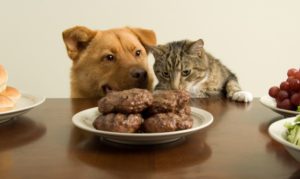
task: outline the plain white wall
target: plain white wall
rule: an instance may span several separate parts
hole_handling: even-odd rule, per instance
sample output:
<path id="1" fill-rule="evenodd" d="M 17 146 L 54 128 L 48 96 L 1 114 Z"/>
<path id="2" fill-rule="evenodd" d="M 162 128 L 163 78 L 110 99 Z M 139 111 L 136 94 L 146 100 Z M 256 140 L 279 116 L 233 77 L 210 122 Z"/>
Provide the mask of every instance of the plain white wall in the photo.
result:
<path id="1" fill-rule="evenodd" d="M 299 68 L 300 50 L 300 1 L 294 0 L 285 1 L 281 0 L 225 0 L 180 0 L 95 0 L 73 1 L 51 0 L 32 0 L 25 1 L 9 0 L 5 1 L 0 0 L 0 20 L 1 24 L 0 33 L 0 64 L 4 65 L 9 74 L 9 84 L 29 93 L 51 97 L 69 97 L 69 73 L 71 62 L 68 57 L 61 36 L 63 30 L 76 25 L 83 25 L 93 29 L 104 29 L 127 26 L 150 28 L 156 32 L 158 43 L 165 43 L 170 41 L 186 39 L 195 40 L 202 38 L 205 42 L 205 49 L 217 57 L 234 72 L 238 75 L 242 88 L 252 92 L 254 96 L 259 97 L 267 94 L 269 87 L 273 85 L 277 85 L 286 78 L 286 71 L 291 67 Z"/>

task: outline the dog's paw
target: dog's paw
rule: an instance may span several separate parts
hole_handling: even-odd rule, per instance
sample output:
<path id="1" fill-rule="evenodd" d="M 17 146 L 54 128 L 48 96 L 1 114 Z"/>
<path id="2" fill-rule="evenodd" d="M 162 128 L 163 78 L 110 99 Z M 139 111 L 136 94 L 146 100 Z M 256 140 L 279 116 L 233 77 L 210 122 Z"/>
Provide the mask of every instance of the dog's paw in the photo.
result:
<path id="1" fill-rule="evenodd" d="M 242 102 L 251 102 L 253 99 L 253 97 L 251 93 L 247 91 L 237 91 L 239 92 L 235 92 L 232 97 L 231 99 L 235 101 Z"/>

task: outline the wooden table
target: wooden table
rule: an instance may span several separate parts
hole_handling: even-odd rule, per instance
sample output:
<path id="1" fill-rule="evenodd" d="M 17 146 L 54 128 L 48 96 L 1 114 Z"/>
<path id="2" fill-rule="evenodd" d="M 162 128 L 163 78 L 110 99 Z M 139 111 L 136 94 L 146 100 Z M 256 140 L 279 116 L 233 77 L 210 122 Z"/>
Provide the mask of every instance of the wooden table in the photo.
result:
<path id="1" fill-rule="evenodd" d="M 105 179 L 112 178 L 137 178 L 141 179 L 154 178 L 166 179 L 181 178 L 201 178 L 252 179 L 256 178 L 269 179 L 300 178 L 300 164 L 293 159 L 280 144 L 271 139 L 267 131 L 269 124 L 281 118 L 281 116 L 266 108 L 260 104 L 257 98 L 250 104 L 244 104 L 232 102 L 225 99 L 192 99 L 192 106 L 203 108 L 213 114 L 214 120 L 212 125 L 177 142 L 161 145 L 140 146 L 122 145 L 100 141 L 99 138 L 75 127 L 71 121 L 72 116 L 78 111 L 95 106 L 97 101 L 85 99 L 48 99 L 43 104 L 16 119 L 0 124 L 0 179 L 36 179 L 55 178 L 72 179 L 101 178 Z"/>

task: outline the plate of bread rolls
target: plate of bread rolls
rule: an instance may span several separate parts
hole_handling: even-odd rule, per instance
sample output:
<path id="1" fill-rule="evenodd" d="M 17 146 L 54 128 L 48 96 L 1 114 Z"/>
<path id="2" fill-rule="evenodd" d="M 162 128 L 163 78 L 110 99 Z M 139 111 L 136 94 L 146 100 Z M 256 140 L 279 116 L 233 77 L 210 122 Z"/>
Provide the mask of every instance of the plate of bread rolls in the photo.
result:
<path id="1" fill-rule="evenodd" d="M 22 114 L 35 107 L 41 104 L 45 101 L 45 98 L 36 96 L 26 93 L 21 92 L 16 88 L 9 85 L 8 84 L 8 74 L 4 67 L 0 64 L 0 123 L 7 121 L 17 116 Z"/>

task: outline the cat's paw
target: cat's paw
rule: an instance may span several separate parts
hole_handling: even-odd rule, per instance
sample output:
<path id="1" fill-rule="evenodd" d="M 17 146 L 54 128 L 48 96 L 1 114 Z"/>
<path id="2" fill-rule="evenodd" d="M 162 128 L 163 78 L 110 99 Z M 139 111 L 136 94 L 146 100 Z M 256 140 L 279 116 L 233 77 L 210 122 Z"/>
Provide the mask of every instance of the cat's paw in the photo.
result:
<path id="1" fill-rule="evenodd" d="M 239 92 L 235 92 L 232 97 L 231 99 L 235 101 L 244 102 L 251 102 L 253 99 L 253 97 L 251 93 L 247 91 L 237 91 Z"/>

